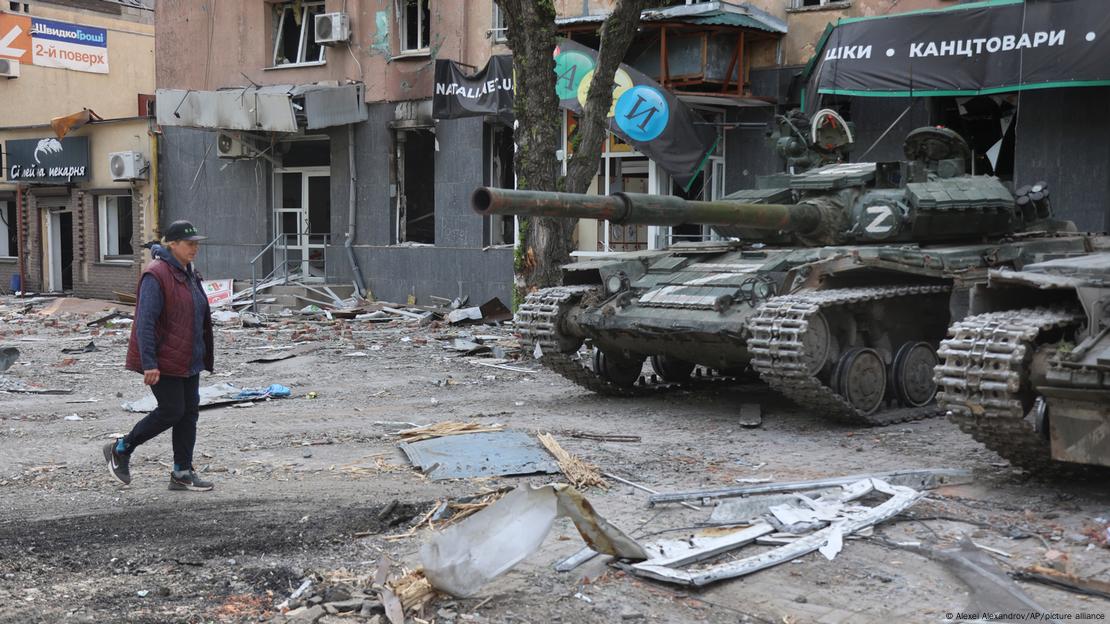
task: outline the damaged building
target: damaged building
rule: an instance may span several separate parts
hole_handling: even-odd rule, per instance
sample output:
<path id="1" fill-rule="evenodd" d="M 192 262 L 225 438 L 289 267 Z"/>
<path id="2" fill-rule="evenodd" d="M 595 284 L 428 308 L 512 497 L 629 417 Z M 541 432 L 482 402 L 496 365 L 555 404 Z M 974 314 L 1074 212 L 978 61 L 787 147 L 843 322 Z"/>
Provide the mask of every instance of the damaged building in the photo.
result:
<path id="1" fill-rule="evenodd" d="M 156 187 L 156 131 L 151 117 L 154 87 L 154 31 L 153 2 L 55 2 L 40 0 L 32 2 L 4 2 L 0 7 L 0 135 L 3 169 L 0 179 L 0 288 L 16 291 L 69 291 L 81 296 L 115 298 L 115 292 L 134 293 L 143 260 L 141 244 L 154 236 L 159 216 Z"/>

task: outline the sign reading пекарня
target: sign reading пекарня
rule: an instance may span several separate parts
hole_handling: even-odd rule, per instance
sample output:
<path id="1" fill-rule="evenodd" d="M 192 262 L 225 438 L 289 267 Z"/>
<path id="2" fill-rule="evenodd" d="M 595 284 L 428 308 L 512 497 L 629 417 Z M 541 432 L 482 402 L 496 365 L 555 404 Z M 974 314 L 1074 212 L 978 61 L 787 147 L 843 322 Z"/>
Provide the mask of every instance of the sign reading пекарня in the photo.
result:
<path id="1" fill-rule="evenodd" d="M 0 58 L 8 58 L 27 64 L 103 74 L 109 73 L 107 30 L 99 28 L 33 17 L 7 14 L 0 14 Z"/>

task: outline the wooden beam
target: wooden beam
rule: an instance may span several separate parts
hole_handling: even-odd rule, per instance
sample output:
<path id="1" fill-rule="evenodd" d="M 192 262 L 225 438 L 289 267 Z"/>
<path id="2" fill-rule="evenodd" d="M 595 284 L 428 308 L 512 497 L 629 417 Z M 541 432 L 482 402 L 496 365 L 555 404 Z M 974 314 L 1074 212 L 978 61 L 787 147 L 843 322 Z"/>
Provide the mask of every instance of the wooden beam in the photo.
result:
<path id="1" fill-rule="evenodd" d="M 732 74 L 741 53 L 743 37 L 741 33 L 738 37 L 737 45 L 731 58 L 730 63 L 726 71 L 724 85 L 722 89 L 723 92 L 727 92 L 732 78 Z M 738 81 L 740 78 L 738 75 Z"/>

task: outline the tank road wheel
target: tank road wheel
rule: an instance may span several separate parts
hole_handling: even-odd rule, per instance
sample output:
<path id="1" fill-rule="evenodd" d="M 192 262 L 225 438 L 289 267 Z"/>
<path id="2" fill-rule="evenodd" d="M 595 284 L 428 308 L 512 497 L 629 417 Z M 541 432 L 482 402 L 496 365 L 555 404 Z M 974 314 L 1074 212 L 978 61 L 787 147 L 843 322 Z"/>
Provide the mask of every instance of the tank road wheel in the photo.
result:
<path id="1" fill-rule="evenodd" d="M 624 388 L 631 388 L 639 378 L 643 368 L 643 358 L 627 357 L 620 355 L 606 354 L 600 349 L 595 348 L 593 362 L 596 373 L 611 383 Z"/>
<path id="2" fill-rule="evenodd" d="M 662 377 L 665 381 L 672 382 L 680 382 L 688 380 L 695 367 L 695 364 L 672 357 L 664 355 L 653 355 L 650 359 L 653 370 Z"/>
<path id="3" fill-rule="evenodd" d="M 882 405 L 887 385 L 887 368 L 880 354 L 872 348 L 854 348 L 845 352 L 838 362 L 835 376 L 836 390 L 850 405 L 864 415 L 874 413 Z"/>
<path id="4" fill-rule="evenodd" d="M 801 338 L 807 375 L 817 375 L 835 352 L 834 339 L 824 315 L 819 312 L 808 319 L 808 326 Z"/>
<path id="5" fill-rule="evenodd" d="M 922 407 L 930 403 L 936 395 L 937 385 L 934 379 L 934 369 L 939 361 L 936 352 L 930 344 L 925 342 L 906 342 L 896 352 L 891 370 L 894 391 L 900 402 L 907 407 Z"/>

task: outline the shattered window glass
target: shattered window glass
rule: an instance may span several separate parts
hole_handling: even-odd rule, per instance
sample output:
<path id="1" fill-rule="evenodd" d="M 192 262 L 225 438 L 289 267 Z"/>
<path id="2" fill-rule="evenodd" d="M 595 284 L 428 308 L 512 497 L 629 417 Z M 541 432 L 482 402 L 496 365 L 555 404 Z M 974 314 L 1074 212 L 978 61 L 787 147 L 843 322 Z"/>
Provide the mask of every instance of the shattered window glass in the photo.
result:
<path id="1" fill-rule="evenodd" d="M 273 66 L 320 62 L 324 61 L 324 47 L 315 41 L 315 16 L 324 13 L 324 3 L 291 1 L 274 5 L 274 49 Z"/>

